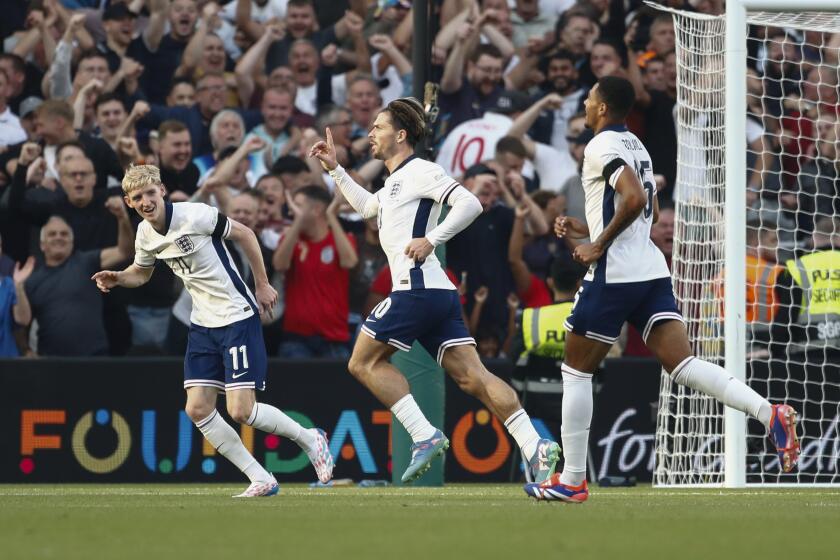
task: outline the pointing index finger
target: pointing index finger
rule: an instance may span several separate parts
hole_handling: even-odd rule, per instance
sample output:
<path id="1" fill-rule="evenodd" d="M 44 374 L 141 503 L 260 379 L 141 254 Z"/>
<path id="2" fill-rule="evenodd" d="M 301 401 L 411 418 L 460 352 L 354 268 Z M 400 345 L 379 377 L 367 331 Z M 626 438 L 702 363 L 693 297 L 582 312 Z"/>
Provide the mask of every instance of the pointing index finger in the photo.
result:
<path id="1" fill-rule="evenodd" d="M 327 148 L 331 154 L 334 150 L 334 145 L 332 136 L 331 131 L 329 127 L 326 127 L 326 132 Z"/>

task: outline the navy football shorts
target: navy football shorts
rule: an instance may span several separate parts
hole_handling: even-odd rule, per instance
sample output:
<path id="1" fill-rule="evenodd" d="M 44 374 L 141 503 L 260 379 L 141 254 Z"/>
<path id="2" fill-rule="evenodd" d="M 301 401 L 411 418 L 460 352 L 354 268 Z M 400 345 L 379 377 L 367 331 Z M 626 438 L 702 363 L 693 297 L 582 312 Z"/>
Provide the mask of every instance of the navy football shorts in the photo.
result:
<path id="1" fill-rule="evenodd" d="M 251 317 L 223 327 L 209 328 L 194 324 L 190 325 L 184 372 L 184 388 L 199 386 L 215 387 L 220 390 L 252 389 L 265 390 L 267 364 L 267 357 L 259 315 L 255 314 Z"/>
<path id="2" fill-rule="evenodd" d="M 618 338 L 624 323 L 628 322 L 635 327 L 646 341 L 651 329 L 657 322 L 667 320 L 678 320 L 684 322 L 675 300 L 670 276 L 649 281 L 605 284 L 600 282 L 584 281 L 576 296 L 574 306 L 570 315 L 565 322 L 566 329 L 582 336 L 612 345 Z"/>
<path id="3" fill-rule="evenodd" d="M 462 310 L 457 290 L 435 289 L 415 289 L 417 290 L 395 291 L 373 309 L 361 328 L 366 335 L 404 351 L 409 351 L 415 339 L 441 364 L 445 350 L 450 347 L 475 343 L 463 321 Z"/>

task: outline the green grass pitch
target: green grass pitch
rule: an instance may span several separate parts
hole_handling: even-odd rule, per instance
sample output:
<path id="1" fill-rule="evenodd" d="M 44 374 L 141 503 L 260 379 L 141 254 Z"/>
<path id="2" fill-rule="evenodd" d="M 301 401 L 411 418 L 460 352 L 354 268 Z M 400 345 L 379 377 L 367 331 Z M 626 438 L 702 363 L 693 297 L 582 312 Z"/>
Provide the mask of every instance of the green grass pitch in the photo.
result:
<path id="1" fill-rule="evenodd" d="M 301 485 L 282 485 L 279 497 L 236 501 L 229 496 L 244 489 L 244 485 L 0 485 L 0 558 L 5 560 L 68 559 L 164 560 L 225 559 L 474 559 L 506 558 L 511 560 L 546 559 L 703 559 L 781 557 L 807 560 L 840 558 L 840 489 L 702 490 L 660 490 L 644 486 L 627 489 L 593 489 L 589 501 L 582 505 L 537 502 L 525 496 L 519 485 L 448 485 L 443 488 L 344 488 L 313 490 Z"/>

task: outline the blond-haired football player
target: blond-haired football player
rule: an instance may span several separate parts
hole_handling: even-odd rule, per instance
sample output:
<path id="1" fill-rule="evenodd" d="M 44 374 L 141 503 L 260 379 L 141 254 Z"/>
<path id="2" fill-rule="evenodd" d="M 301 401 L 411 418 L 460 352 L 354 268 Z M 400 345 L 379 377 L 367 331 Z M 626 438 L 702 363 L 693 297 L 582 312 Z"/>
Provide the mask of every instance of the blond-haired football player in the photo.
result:
<path id="1" fill-rule="evenodd" d="M 255 390 L 264 390 L 267 361 L 259 314 L 271 312 L 278 296 L 269 283 L 256 236 L 250 229 L 220 213 L 216 208 L 202 203 L 171 203 L 165 200 L 166 188 L 161 182 L 159 169 L 149 164 L 128 168 L 122 183 L 125 202 L 143 218 L 137 230 L 134 263 L 122 271 L 102 271 L 92 276 L 100 290 L 106 292 L 117 286 L 133 288 L 143 285 L 151 278 L 156 258 L 163 260 L 183 282 L 192 298 L 193 304 L 184 373 L 184 385 L 187 395 L 186 412 L 209 442 L 249 478 L 252 484 L 238 497 L 270 496 L 278 492 L 277 481 L 254 458 L 245 447 L 237 433 L 216 410 L 217 393 L 224 391 L 230 416 L 236 421 L 291 439 L 305 450 L 322 482 L 327 483 L 332 476 L 333 462 L 324 431 L 316 429 L 305 429 L 277 408 L 256 401 Z M 240 277 L 224 244 L 227 238 L 243 247 L 255 276 L 255 293 L 251 293 Z"/>

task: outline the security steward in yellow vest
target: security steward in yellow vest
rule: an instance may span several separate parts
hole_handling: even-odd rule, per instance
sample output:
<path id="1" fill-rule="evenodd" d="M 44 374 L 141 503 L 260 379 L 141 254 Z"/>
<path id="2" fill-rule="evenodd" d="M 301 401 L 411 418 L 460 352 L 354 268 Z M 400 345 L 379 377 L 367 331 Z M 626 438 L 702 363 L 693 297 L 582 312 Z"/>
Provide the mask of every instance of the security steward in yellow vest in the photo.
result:
<path id="1" fill-rule="evenodd" d="M 774 322 L 772 336 L 776 352 L 787 346 L 788 351 L 831 350 L 840 351 L 840 218 L 823 217 L 817 221 L 813 235 L 813 248 L 811 252 L 785 262 L 785 270 L 779 277 L 779 283 L 776 289 L 779 301 L 779 309 Z"/>
<path id="2" fill-rule="evenodd" d="M 527 308 L 523 311 L 514 342 L 512 356 L 519 356 L 516 363 L 518 371 L 513 375 L 516 377 L 540 375 L 560 375 L 560 365 L 565 356 L 565 341 L 566 333 L 564 322 L 571 312 L 575 297 L 586 269 L 575 262 L 561 258 L 554 261 L 551 266 L 550 275 L 546 282 L 553 295 L 554 304 L 535 308 Z"/>

